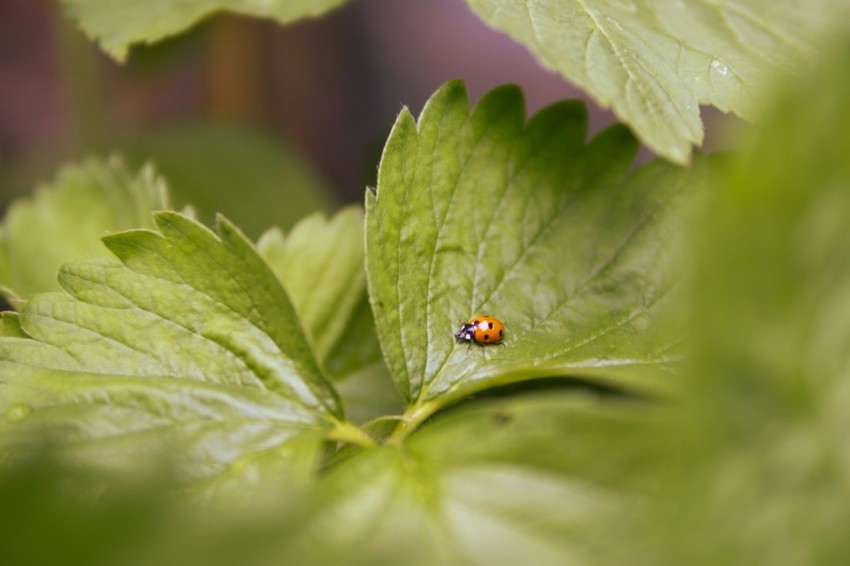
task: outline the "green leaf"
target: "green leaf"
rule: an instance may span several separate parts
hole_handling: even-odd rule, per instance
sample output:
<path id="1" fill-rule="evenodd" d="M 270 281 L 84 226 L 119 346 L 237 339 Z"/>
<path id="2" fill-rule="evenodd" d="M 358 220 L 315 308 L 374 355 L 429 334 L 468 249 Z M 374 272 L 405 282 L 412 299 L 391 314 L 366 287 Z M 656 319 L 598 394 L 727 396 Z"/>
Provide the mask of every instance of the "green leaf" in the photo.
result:
<path id="1" fill-rule="evenodd" d="M 376 364 L 384 367 L 384 373 L 393 391 L 395 390 L 384 363 L 376 331 L 374 319 L 367 295 L 364 291 L 350 317 L 346 328 L 342 331 L 341 336 L 327 356 L 325 361 L 327 370 L 334 379 L 343 379 L 365 367 Z"/>
<path id="2" fill-rule="evenodd" d="M 335 386 L 343 399 L 348 419 L 358 424 L 384 417 L 397 418 L 404 410 L 403 400 L 396 389 L 380 350 L 374 318 L 366 294 L 364 293 L 339 341 L 326 359 L 326 368 L 335 380 Z"/>
<path id="3" fill-rule="evenodd" d="M 161 233 L 139 229 L 104 238 L 107 248 L 120 259 L 84 259 L 64 265 L 58 278 L 65 292 L 35 295 L 20 313 L 20 327 L 29 337 L 0 337 L 0 372 L 4 376 L 0 392 L 0 410 L 7 416 L 0 428 L 12 443 L 24 431 L 62 432 L 63 447 L 99 461 L 136 467 L 142 463 L 133 455 L 143 447 L 160 449 L 165 444 L 177 460 L 185 460 L 186 472 L 197 479 L 224 472 L 227 467 L 258 453 L 274 451 L 296 436 L 324 431 L 347 431 L 336 394 L 321 372 L 284 289 L 248 240 L 229 222 L 220 217 L 215 233 L 178 213 L 160 212 L 154 218 Z"/>
<path id="4" fill-rule="evenodd" d="M 294 226 L 286 238 L 280 229 L 274 228 L 264 233 L 257 244 L 259 253 L 264 257 L 286 289 L 312 339 L 317 357 L 324 359 L 339 340 L 345 338 L 342 334 L 365 290 L 365 281 L 363 241 L 363 214 L 359 207 L 349 207 L 339 212 L 329 221 L 320 212 L 307 217 Z"/>
<path id="5" fill-rule="evenodd" d="M 629 491 L 641 499 L 636 511 L 600 528 L 597 537 L 609 539 L 611 531 L 623 534 L 598 557 L 602 563 L 630 563 L 635 555 L 652 564 L 837 564 L 850 554 L 850 507 L 847 502 L 850 455 L 847 442 L 850 378 L 850 231 L 850 111 L 846 102 L 850 94 L 850 44 L 836 57 L 828 57 L 817 73 L 811 73 L 773 107 L 750 150 L 732 163 L 692 233 L 696 272 L 691 279 L 693 358 L 688 362 L 679 403 L 667 407 L 654 429 L 624 436 L 627 443 L 657 456 L 621 472 Z"/>
<path id="6" fill-rule="evenodd" d="M 477 404 L 439 416 L 434 423 L 416 432 L 404 445 L 382 447 L 362 452 L 331 470 L 318 487 L 324 506 L 304 529 L 311 537 L 302 544 L 333 548 L 340 555 L 323 557 L 327 559 L 356 556 L 364 563 L 389 563 L 416 548 L 412 563 L 541 564 L 589 563 L 589 549 L 581 535 L 587 524 L 602 521 L 622 508 L 610 480 L 613 471 L 634 462 L 635 453 L 627 449 L 605 451 L 602 442 L 621 437 L 639 423 L 627 408 L 607 409 L 591 397 L 552 393 Z"/>
<path id="7" fill-rule="evenodd" d="M 658 153 L 680 164 L 690 161 L 691 145 L 702 143 L 703 133 L 699 104 L 708 104 L 751 120 L 763 101 L 757 95 L 776 80 L 777 76 L 797 72 L 814 58 L 819 45 L 830 31 L 850 20 L 850 5 L 842 0 L 821 0 L 805 3 L 746 0 L 735 2 L 704 2 L 693 0 L 657 2 L 604 2 L 597 0 L 465 0 L 484 21 L 501 30 L 529 48 L 544 66 L 557 71 L 606 107 L 611 107 L 620 120 L 632 127 L 642 141 Z"/>
<path id="8" fill-rule="evenodd" d="M 223 500 L 219 506 L 215 500 L 203 505 L 174 495 L 175 483 L 172 477 L 134 478 L 132 482 L 111 481 L 105 490 L 103 476 L 67 466 L 49 447 L 32 459 L 17 465 L 4 464 L 0 469 L 0 526 L 4 535 L 0 540 L 0 551 L 6 560 L 15 564 L 108 564 L 115 563 L 182 564 L 187 562 L 208 564 L 270 563 L 270 556 L 279 556 L 289 537 L 301 531 L 298 495 L 315 478 L 315 469 L 293 470 L 291 466 L 273 469 L 277 476 L 259 485 L 252 480 L 251 489 L 246 489 L 244 481 L 238 485 L 239 496 Z M 304 443 L 299 440 L 287 443 L 286 447 L 301 451 Z M 302 563 L 297 556 L 287 555 L 287 563 Z M 39 544 L 33 544 L 33 533 L 39 533 Z M 130 460 L 139 460 L 138 455 L 131 455 Z"/>
<path id="9" fill-rule="evenodd" d="M 667 456 L 666 466 L 681 473 L 667 484 L 671 489 L 662 521 L 680 526 L 671 539 L 685 531 L 711 533 L 697 549 L 708 563 L 745 563 L 759 557 L 797 564 L 840 563 L 850 552 L 850 511 L 846 495 L 850 480 L 850 447 L 848 443 L 850 392 L 850 232 L 847 228 L 850 217 L 850 79 L 850 43 L 844 42 L 842 50 L 795 86 L 772 111 L 754 147 L 728 177 L 697 236 L 712 245 L 699 247 L 694 312 L 698 321 L 694 384 L 678 429 L 689 434 Z M 674 498 L 688 500 L 693 513 L 682 516 L 674 511 Z M 668 548 L 689 552 L 679 543 Z"/>
<path id="10" fill-rule="evenodd" d="M 345 405 L 348 418 L 357 423 L 402 410 L 401 402 L 382 360 L 372 314 L 367 300 L 364 258 L 363 213 L 359 207 L 348 207 L 329 219 L 318 213 L 299 221 L 286 237 L 277 227 L 267 231 L 258 241 L 258 249 L 286 289 L 313 343 L 317 356 L 335 380 Z"/>
<path id="11" fill-rule="evenodd" d="M 281 23 L 288 23 L 304 18 L 318 16 L 342 4 L 346 0 L 185 0 L 177 2 L 173 0 L 151 0 L 143 2 L 116 2 L 112 0 L 63 0 L 67 13 L 78 22 L 87 35 L 98 41 L 104 50 L 119 61 L 125 60 L 130 47 L 135 44 L 150 44 L 183 31 L 212 14 L 225 11 L 252 16 L 269 18 Z"/>
<path id="12" fill-rule="evenodd" d="M 330 210 L 332 200 L 328 188 L 316 173 L 286 145 L 257 129 L 227 123 L 203 123 L 153 134 L 135 141 L 123 149 L 129 162 L 140 165 L 149 161 L 155 163 L 158 171 L 167 179 L 175 206 L 190 204 L 204 223 L 209 224 L 218 212 L 227 216 L 251 238 L 256 238 L 272 225 L 288 229 L 305 216 L 319 210 Z"/>
<path id="13" fill-rule="evenodd" d="M 25 338 L 29 336 L 22 330 L 20 323 L 20 318 L 17 312 L 4 311 L 6 312 L 0 312 L 0 321 L 2 321 L 2 325 L 0 325 L 0 336 L 18 337 Z"/>
<path id="14" fill-rule="evenodd" d="M 699 169 L 689 173 L 657 160 L 628 174 L 637 145 L 624 127 L 613 127 L 585 145 L 586 114 L 582 103 L 564 102 L 543 110 L 525 126 L 521 93 L 512 86 L 487 93 L 470 114 L 465 90 L 460 83 L 449 83 L 431 98 L 417 124 L 406 110 L 401 114 L 388 141 L 380 167 L 377 195 L 367 195 L 367 269 L 371 298 L 382 347 L 393 377 L 405 398 L 418 404 L 412 408 L 414 421 L 449 402 L 485 388 L 538 377 L 577 376 L 612 382 L 628 387 L 664 387 L 674 377 L 668 373 L 678 330 L 664 317 L 677 277 L 677 238 L 699 191 Z M 493 315 L 506 323 L 505 347 L 456 344 L 451 337 L 459 322 L 481 314 Z"/>
<path id="15" fill-rule="evenodd" d="M 26 298 L 38 292 L 58 290 L 56 275 L 58 267 L 64 262 L 84 256 L 103 256 L 108 255 L 98 239 L 108 233 L 134 228 L 153 227 L 150 211 L 169 208 L 166 186 L 150 166 L 142 167 L 135 176 L 127 170 L 119 158 L 113 157 L 105 161 L 90 159 L 80 164 L 67 165 L 61 169 L 52 185 L 40 187 L 32 198 L 18 199 L 10 206 L 0 232 L 0 282 L 4 295 L 18 308 Z"/>

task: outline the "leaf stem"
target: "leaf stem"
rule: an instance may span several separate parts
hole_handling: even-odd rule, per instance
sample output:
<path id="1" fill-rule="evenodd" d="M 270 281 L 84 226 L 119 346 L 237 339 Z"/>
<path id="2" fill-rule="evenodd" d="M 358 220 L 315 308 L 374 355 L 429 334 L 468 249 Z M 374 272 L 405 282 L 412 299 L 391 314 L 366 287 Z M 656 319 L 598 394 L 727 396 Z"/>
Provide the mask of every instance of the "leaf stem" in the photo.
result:
<path id="1" fill-rule="evenodd" d="M 329 432 L 328 437 L 335 440 L 366 448 L 375 446 L 375 442 L 371 437 L 358 427 L 347 421 L 335 421 L 335 427 Z"/>
<path id="2" fill-rule="evenodd" d="M 417 403 L 408 408 L 402 418 L 400 423 L 388 439 L 388 444 L 397 444 L 404 440 L 407 436 L 413 432 L 426 420 L 444 405 L 435 401 L 427 401 L 423 403 Z"/>

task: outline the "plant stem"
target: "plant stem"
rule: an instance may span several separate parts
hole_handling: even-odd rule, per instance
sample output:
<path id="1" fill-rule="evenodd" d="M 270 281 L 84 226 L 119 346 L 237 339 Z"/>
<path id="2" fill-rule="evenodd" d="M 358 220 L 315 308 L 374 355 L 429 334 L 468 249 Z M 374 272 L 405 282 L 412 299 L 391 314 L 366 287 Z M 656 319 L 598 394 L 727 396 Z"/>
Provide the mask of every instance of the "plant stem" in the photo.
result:
<path id="1" fill-rule="evenodd" d="M 399 425 L 393 432 L 388 441 L 389 444 L 397 444 L 404 440 L 407 436 L 413 432 L 426 420 L 442 407 L 442 404 L 432 401 L 427 401 L 423 403 L 417 403 L 413 405 L 405 412 Z"/>
<path id="2" fill-rule="evenodd" d="M 335 427 L 329 432 L 329 437 L 335 440 L 366 448 L 375 446 L 375 442 L 364 432 L 358 427 L 347 421 L 335 421 Z"/>

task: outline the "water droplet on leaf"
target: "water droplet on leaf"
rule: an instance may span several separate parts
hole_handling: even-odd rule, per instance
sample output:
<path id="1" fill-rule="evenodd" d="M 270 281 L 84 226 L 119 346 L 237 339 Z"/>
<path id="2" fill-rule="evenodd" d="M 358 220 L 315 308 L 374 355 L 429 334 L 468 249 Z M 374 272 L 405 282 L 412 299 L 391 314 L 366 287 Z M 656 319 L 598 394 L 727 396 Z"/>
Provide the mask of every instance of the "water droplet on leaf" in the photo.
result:
<path id="1" fill-rule="evenodd" d="M 729 74 L 729 67 L 720 60 L 714 59 L 711 64 L 712 71 L 717 73 L 725 77 Z"/>
<path id="2" fill-rule="evenodd" d="M 7 422 L 12 423 L 20 422 L 28 416 L 32 411 L 32 407 L 22 404 L 14 404 L 7 409 L 5 415 Z"/>

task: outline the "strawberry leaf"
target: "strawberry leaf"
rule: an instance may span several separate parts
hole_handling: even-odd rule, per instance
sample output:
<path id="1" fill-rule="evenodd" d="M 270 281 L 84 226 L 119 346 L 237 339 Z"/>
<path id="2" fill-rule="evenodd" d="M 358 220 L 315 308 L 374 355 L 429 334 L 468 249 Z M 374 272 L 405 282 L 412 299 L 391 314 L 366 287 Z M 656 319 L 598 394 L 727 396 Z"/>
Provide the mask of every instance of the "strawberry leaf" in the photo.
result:
<path id="1" fill-rule="evenodd" d="M 585 145 L 586 114 L 582 103 L 568 102 L 553 105 L 524 124 L 522 94 L 509 86 L 489 92 L 470 113 L 464 86 L 450 82 L 431 98 L 418 122 L 403 110 L 386 145 L 380 168 L 377 195 L 367 194 L 367 269 L 371 298 L 384 355 L 396 384 L 419 418 L 448 403 L 482 389 L 544 376 L 566 376 L 596 379 L 632 388 L 666 387 L 674 378 L 670 371 L 677 358 L 675 347 L 680 334 L 668 315 L 677 274 L 679 236 L 700 188 L 701 161 L 696 171 L 684 171 L 658 160 L 628 172 L 637 144 L 624 127 L 613 127 Z M 456 344 L 452 337 L 459 321 L 483 314 L 495 316 L 506 324 L 505 347 Z"/>
<path id="2" fill-rule="evenodd" d="M 707 2 L 687 0 L 672 2 L 605 2 L 597 0 L 465 0 L 484 21 L 501 30 L 528 47 L 546 67 L 556 70 L 603 105 L 611 107 L 620 120 L 634 129 L 640 139 L 659 154 L 682 164 L 691 160 L 691 145 L 702 143 L 703 131 L 699 105 L 708 104 L 751 120 L 762 102 L 756 95 L 780 76 L 797 73 L 816 58 L 822 42 L 837 26 L 845 29 L 850 17 L 850 6 L 842 0 L 820 0 L 804 3 L 746 0 L 734 2 Z"/>
<path id="3" fill-rule="evenodd" d="M 144 166 L 134 176 L 116 156 L 104 161 L 94 159 L 62 167 L 52 185 L 38 188 L 33 198 L 15 200 L 7 213 L 0 235 L 0 289 L 16 308 L 34 293 L 59 289 L 56 277 L 57 268 L 66 261 L 89 255 L 108 255 L 99 239 L 107 233 L 136 228 L 153 227 L 151 211 L 169 208 L 166 186 L 151 166 Z"/>
<path id="4" fill-rule="evenodd" d="M 346 0 L 185 0 L 178 2 L 171 0 L 154 0 L 142 2 L 116 2 L 109 0 L 63 0 L 67 13 L 78 22 L 87 35 L 97 40 L 105 51 L 118 61 L 125 61 L 130 46 L 142 43 L 149 44 L 184 31 L 201 20 L 218 12 L 227 11 L 257 17 L 266 17 L 282 23 L 292 22 L 304 18 L 318 16 L 329 10 L 342 4 Z"/>
<path id="5" fill-rule="evenodd" d="M 105 244 L 121 261 L 105 258 L 83 259 L 64 265 L 58 278 L 65 292 L 35 295 L 22 309 L 18 334 L 11 318 L 0 341 L 0 361 L 4 382 L 0 388 L 0 409 L 7 415 L 1 429 L 7 442 L 16 442 L 24 432 L 60 434 L 64 448 L 76 456 L 112 465 L 135 467 L 143 463 L 133 455 L 144 449 L 160 450 L 167 446 L 192 479 L 208 478 L 260 453 L 278 450 L 287 440 L 306 434 L 321 436 L 351 429 L 341 421 L 341 407 L 335 392 L 323 375 L 283 288 L 247 239 L 229 222 L 220 217 L 216 233 L 177 213 L 162 212 L 154 216 L 160 233 L 140 229 L 106 237 Z"/>
<path id="6" fill-rule="evenodd" d="M 322 214 L 314 214 L 300 221 L 286 236 L 277 228 L 269 229 L 260 239 L 257 247 L 286 289 L 310 336 L 318 357 L 335 381 L 344 402 L 348 416 L 355 423 L 399 411 L 401 404 L 380 354 L 373 317 L 367 301 L 364 262 L 363 214 L 361 209 L 350 206 L 327 220 Z"/>

